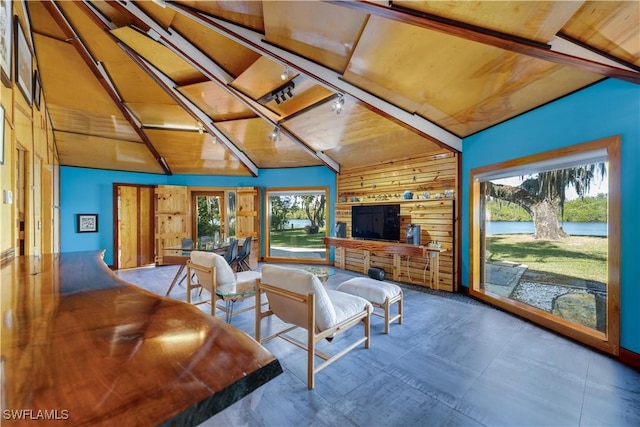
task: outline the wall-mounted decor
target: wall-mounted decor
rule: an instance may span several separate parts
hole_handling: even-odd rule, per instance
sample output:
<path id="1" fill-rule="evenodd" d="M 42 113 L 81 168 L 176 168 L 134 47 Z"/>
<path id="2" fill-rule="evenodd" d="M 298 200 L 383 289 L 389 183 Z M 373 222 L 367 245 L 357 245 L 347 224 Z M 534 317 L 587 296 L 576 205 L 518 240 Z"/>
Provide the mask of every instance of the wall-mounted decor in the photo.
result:
<path id="1" fill-rule="evenodd" d="M 77 233 L 88 232 L 98 232 L 98 214 L 77 214 Z"/>
<path id="2" fill-rule="evenodd" d="M 0 165 L 5 163 L 4 162 L 4 110 L 1 105 L 0 108 Z"/>
<path id="3" fill-rule="evenodd" d="M 11 73 L 13 49 L 12 48 L 12 2 L 9 0 L 0 0 L 0 77 L 5 86 L 11 87 L 12 85 Z"/>
<path id="4" fill-rule="evenodd" d="M 41 83 L 40 81 L 40 77 L 38 72 L 37 69 L 34 73 L 33 92 L 34 105 L 36 106 L 38 110 L 40 110 L 42 91 Z"/>
<path id="5" fill-rule="evenodd" d="M 18 19 L 16 17 L 16 79 L 17 85 L 30 106 L 32 105 L 33 85 L 32 54 L 24 31 Z"/>

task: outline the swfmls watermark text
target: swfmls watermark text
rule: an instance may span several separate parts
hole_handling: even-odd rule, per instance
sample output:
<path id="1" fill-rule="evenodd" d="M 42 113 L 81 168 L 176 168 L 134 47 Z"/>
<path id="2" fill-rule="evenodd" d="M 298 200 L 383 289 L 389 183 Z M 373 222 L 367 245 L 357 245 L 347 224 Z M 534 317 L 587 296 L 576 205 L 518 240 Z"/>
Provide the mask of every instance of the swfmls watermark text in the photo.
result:
<path id="1" fill-rule="evenodd" d="M 44 421 L 57 420 L 65 420 L 69 419 L 69 410 L 65 409 L 42 410 L 22 409 L 6 409 L 2 411 L 2 418 L 5 420 L 25 420 L 36 421 L 40 420 Z"/>

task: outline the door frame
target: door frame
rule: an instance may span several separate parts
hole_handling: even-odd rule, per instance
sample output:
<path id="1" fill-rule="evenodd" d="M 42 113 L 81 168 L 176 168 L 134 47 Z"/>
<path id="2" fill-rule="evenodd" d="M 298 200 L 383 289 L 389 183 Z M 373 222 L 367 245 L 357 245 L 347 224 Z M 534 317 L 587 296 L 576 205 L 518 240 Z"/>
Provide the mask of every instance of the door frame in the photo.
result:
<path id="1" fill-rule="evenodd" d="M 140 188 L 145 188 L 150 189 L 154 195 L 156 185 L 150 185 L 123 183 L 113 183 L 113 226 L 114 234 L 113 246 L 114 250 L 113 263 L 113 269 L 120 269 L 119 243 L 120 239 L 120 227 L 119 220 L 120 216 L 118 199 L 120 187 L 133 187 L 137 188 L 138 204 L 140 203 Z M 150 230 L 147 230 L 148 246 L 153 249 L 155 246 L 155 215 L 154 198 L 150 200 L 151 206 L 149 207 L 150 217 L 147 222 L 150 224 Z M 139 236 L 142 234 L 138 232 L 137 246 L 138 250 L 136 256 L 138 267 L 140 267 L 140 259 L 139 255 L 141 244 Z M 136 223 L 140 224 L 140 209 L 138 205 Z M 151 253 L 151 259 L 155 259 L 155 254 Z"/>

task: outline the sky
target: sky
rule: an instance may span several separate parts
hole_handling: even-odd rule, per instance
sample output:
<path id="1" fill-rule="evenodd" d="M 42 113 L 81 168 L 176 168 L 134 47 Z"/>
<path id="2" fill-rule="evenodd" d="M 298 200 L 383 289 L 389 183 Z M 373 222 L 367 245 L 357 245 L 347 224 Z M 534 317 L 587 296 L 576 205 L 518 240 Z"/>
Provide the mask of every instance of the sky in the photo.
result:
<path id="1" fill-rule="evenodd" d="M 589 191 L 585 196 L 594 197 L 601 193 L 608 194 L 608 175 L 605 174 L 604 178 L 600 180 L 600 176 L 596 175 L 595 179 L 592 180 Z M 519 186 L 525 180 L 520 176 L 515 176 L 491 181 L 492 183 L 513 186 Z M 573 187 L 569 186 L 566 190 L 565 197 L 566 195 L 566 200 L 574 200 L 579 197 Z"/>

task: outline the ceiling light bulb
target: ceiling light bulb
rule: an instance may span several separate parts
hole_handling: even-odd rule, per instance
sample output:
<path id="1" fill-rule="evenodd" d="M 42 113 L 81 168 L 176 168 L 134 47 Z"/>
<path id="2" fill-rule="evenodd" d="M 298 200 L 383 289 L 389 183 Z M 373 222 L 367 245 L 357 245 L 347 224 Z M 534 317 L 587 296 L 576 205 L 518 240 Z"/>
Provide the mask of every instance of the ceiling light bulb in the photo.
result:
<path id="1" fill-rule="evenodd" d="M 343 108 L 344 104 L 344 96 L 341 94 L 339 94 L 337 99 L 332 103 L 331 107 L 331 111 L 337 113 L 335 114 L 340 114 Z"/>
<path id="2" fill-rule="evenodd" d="M 284 70 L 281 75 L 280 77 L 282 81 L 286 81 L 287 80 L 289 76 L 289 72 L 288 67 L 285 66 Z"/>
<path id="3" fill-rule="evenodd" d="M 280 141 L 281 137 L 280 136 L 280 130 L 279 126 L 275 126 L 271 134 L 269 135 L 268 139 L 275 142 L 278 141 Z"/>

